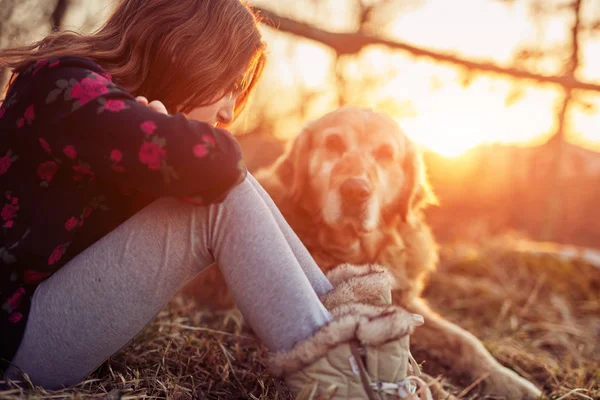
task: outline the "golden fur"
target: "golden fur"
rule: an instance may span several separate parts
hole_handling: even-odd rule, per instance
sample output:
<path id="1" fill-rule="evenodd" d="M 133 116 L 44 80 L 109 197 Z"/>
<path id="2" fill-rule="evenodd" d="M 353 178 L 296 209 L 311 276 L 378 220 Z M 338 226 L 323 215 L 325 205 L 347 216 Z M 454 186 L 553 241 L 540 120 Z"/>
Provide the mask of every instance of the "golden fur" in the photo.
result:
<path id="1" fill-rule="evenodd" d="M 437 201 L 426 179 L 424 166 L 419 151 L 391 118 L 371 110 L 343 107 L 307 125 L 294 141 L 290 149 L 269 168 L 257 172 L 255 176 L 271 196 L 288 222 L 303 242 L 320 267 L 326 272 L 341 263 L 362 264 L 380 264 L 389 268 L 396 282 L 393 294 L 394 303 L 425 317 L 425 323 L 412 338 L 412 346 L 426 355 L 429 362 L 444 365 L 456 377 L 467 377 L 471 382 L 487 374 L 480 388 L 485 392 L 511 399 L 536 399 L 541 393 L 533 384 L 497 362 L 476 337 L 433 312 L 420 296 L 427 276 L 434 270 L 438 260 L 437 245 L 422 212 L 423 208 Z M 203 274 L 204 286 L 202 300 L 213 304 L 229 305 L 218 269 Z"/>

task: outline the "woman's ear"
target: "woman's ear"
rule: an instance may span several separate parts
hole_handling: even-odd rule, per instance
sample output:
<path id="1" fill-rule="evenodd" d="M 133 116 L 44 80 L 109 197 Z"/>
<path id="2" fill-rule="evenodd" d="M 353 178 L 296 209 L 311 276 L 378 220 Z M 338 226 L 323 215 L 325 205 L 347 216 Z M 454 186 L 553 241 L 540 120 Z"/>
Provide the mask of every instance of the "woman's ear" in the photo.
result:
<path id="1" fill-rule="evenodd" d="M 403 186 L 403 190 L 397 204 L 396 211 L 405 223 L 412 223 L 418 211 L 428 205 L 437 205 L 438 201 L 426 176 L 425 167 L 421 154 L 414 146 L 411 146 L 402 166 L 406 178 Z"/>
<path id="2" fill-rule="evenodd" d="M 298 201 L 304 191 L 308 182 L 308 173 L 309 167 L 308 162 L 310 154 L 312 133 L 308 128 L 304 128 L 300 133 L 293 141 L 291 146 L 278 161 L 275 169 L 275 173 L 281 182 L 290 186 L 289 193 L 293 201 Z"/>

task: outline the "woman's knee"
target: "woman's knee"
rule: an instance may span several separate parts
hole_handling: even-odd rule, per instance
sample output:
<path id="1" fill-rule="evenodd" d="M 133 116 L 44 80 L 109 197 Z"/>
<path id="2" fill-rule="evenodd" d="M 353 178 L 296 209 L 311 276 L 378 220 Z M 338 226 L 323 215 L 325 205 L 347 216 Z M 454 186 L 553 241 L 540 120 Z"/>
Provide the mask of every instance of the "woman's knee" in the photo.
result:
<path id="1" fill-rule="evenodd" d="M 221 212 L 235 217 L 237 222 L 241 224 L 249 224 L 258 223 L 266 218 L 270 218 L 272 214 L 264 202 L 251 179 L 249 174 L 244 180 L 230 191 L 224 200 L 219 206 L 223 208 Z"/>

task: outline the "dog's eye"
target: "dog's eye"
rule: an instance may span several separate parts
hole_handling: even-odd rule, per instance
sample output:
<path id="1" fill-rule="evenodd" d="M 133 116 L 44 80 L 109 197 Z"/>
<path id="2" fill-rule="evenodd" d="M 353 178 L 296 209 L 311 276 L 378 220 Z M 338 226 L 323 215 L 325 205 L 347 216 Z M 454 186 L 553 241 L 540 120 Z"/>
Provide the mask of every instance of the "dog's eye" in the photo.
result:
<path id="1" fill-rule="evenodd" d="M 345 143 L 341 135 L 335 134 L 331 134 L 326 137 L 325 141 L 325 145 L 328 150 L 335 153 L 341 154 L 345 152 L 347 148 Z"/>
<path id="2" fill-rule="evenodd" d="M 394 157 L 394 152 L 391 146 L 387 145 L 383 145 L 373 151 L 373 154 L 377 161 L 391 161 Z"/>

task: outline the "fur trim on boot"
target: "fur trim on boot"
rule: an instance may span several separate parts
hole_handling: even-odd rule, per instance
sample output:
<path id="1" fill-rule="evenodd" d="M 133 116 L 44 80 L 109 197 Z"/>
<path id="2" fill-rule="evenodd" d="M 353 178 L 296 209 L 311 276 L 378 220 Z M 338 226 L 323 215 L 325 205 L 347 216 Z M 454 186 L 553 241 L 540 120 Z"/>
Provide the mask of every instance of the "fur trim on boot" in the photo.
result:
<path id="1" fill-rule="evenodd" d="M 283 378 L 296 399 L 319 399 L 324 397 L 331 400 L 370 399 L 419 399 L 412 395 L 416 393 L 418 377 L 408 377 L 409 365 L 413 362 L 413 372 L 420 373 L 409 352 L 409 336 L 416 326 L 423 324 L 423 317 L 394 306 L 375 306 L 364 304 L 350 303 L 331 310 L 332 321 L 315 332 L 313 336 L 295 345 L 290 351 L 273 354 L 269 361 L 270 370 L 277 376 Z"/>
<path id="2" fill-rule="evenodd" d="M 270 361 L 271 371 L 277 376 L 281 376 L 295 372 L 323 357 L 333 348 L 342 343 L 357 340 L 363 345 L 375 346 L 412 333 L 415 326 L 423 325 L 423 317 L 417 314 L 413 314 L 401 308 L 392 306 L 380 307 L 354 303 L 345 305 L 331 311 L 334 319 L 320 329 L 311 337 L 295 345 L 293 349 L 288 352 L 277 353 L 272 356 Z"/>
<path id="3" fill-rule="evenodd" d="M 327 277 L 335 288 L 322 296 L 321 300 L 327 309 L 333 309 L 338 307 L 343 304 L 360 302 L 375 305 L 382 305 L 391 304 L 391 291 L 396 282 L 392 274 L 384 267 L 376 264 L 360 266 L 348 264 L 343 264 L 328 272 Z"/>

